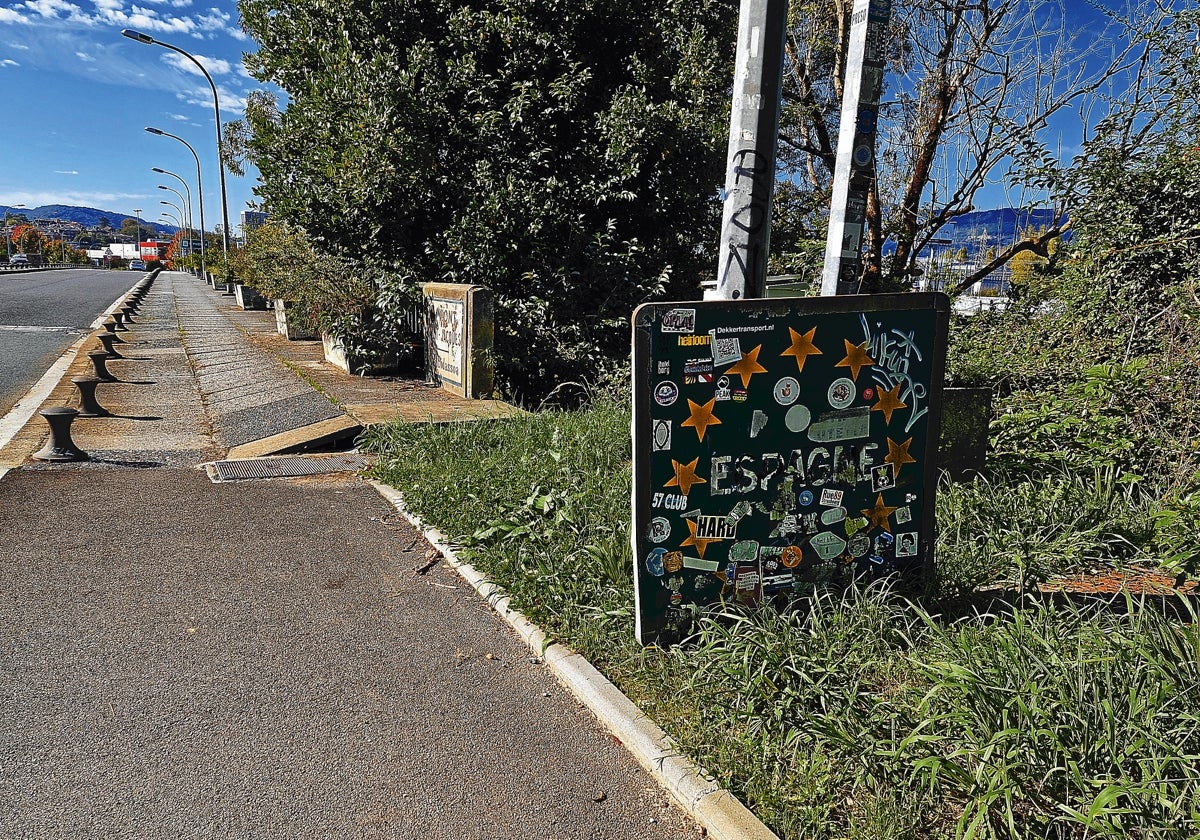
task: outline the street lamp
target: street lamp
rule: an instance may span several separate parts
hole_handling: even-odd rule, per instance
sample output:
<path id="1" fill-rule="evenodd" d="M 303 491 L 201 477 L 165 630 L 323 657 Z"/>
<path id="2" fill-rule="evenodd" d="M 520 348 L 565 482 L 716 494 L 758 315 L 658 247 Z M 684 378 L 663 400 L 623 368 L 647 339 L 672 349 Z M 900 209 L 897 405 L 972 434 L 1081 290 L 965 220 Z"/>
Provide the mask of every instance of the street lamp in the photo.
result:
<path id="1" fill-rule="evenodd" d="M 149 35 L 130 29 L 123 29 L 121 34 L 140 43 L 161 46 L 182 55 L 193 63 L 202 73 L 210 85 L 214 101 L 217 158 L 219 167 L 223 229 L 224 269 L 226 284 L 229 284 L 229 226 L 225 179 L 222 151 L 222 128 L 219 107 L 219 98 L 215 84 L 209 73 L 195 57 L 181 48 L 158 40 Z"/>
<path id="2" fill-rule="evenodd" d="M 188 148 L 196 162 L 200 216 L 200 227 L 201 259 L 200 263 L 201 277 L 207 281 L 206 258 L 206 230 L 204 218 L 204 212 L 203 193 L 200 162 L 195 150 L 189 143 L 179 136 L 151 127 L 146 127 L 145 131 L 158 136 L 167 136 L 180 142 Z"/>
<path id="3" fill-rule="evenodd" d="M 158 185 L 159 190 L 170 191 L 180 198 L 181 204 L 180 209 L 182 216 L 182 218 L 186 220 L 187 214 L 184 208 L 186 208 L 187 204 L 182 193 L 168 186 L 162 185 Z"/>
<path id="4" fill-rule="evenodd" d="M 185 225 L 188 230 L 188 246 L 187 250 L 189 257 L 192 252 L 192 238 L 195 232 L 190 193 L 190 188 L 186 180 L 173 172 L 156 167 L 152 167 L 152 171 L 157 173 L 170 175 L 180 182 L 184 187 L 186 194 L 186 216 Z"/>
<path id="5" fill-rule="evenodd" d="M 140 219 L 140 215 L 141 209 L 135 209 L 135 215 L 137 219 L 137 235 L 135 243 L 136 259 L 141 259 L 141 249 L 140 244 L 141 240 Z"/>

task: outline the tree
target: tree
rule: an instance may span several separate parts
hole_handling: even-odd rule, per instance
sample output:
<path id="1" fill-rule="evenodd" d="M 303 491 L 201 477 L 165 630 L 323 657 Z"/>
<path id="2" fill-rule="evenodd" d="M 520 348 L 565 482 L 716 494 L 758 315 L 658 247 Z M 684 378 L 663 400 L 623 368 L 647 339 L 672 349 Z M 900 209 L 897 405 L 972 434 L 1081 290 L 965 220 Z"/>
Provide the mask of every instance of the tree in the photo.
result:
<path id="1" fill-rule="evenodd" d="M 1067 211 L 1081 194 L 1065 174 L 1076 162 L 1061 166 L 1048 122 L 1074 111 L 1104 132 L 1116 131 L 1122 115 L 1154 122 L 1164 102 L 1151 92 L 1172 70 L 1163 58 L 1170 35 L 1190 32 L 1183 0 L 1136 6 L 1136 16 L 1109 14 L 1104 32 L 1078 32 L 1060 0 L 918 0 L 908 4 L 894 4 L 890 61 L 875 158 L 876 177 L 868 208 L 865 278 L 868 288 L 903 287 L 916 267 L 918 255 L 945 224 L 970 211 L 981 188 L 1000 179 L 1035 192 L 1021 194 L 1017 207 L 1045 199 L 1058 220 L 1039 236 L 1011 243 L 958 285 L 961 291 L 1026 249 L 1046 258 L 1048 245 L 1071 226 Z M 782 227 L 823 228 L 833 166 L 851 2 L 794 2 L 781 133 L 781 166 L 811 197 L 798 214 L 781 218 Z M 885 260 L 884 241 L 895 247 Z"/>
<path id="2" fill-rule="evenodd" d="M 421 282 L 436 280 L 487 284 L 495 294 L 498 379 L 510 392 L 534 399 L 565 380 L 589 376 L 627 355 L 629 313 L 639 302 L 667 295 L 696 297 L 701 277 L 714 272 L 718 211 L 715 193 L 723 167 L 735 15 L 725 1 L 691 0 L 645 3 L 622 0 L 427 0 L 380 5 L 361 0 L 347 2 L 242 0 L 243 27 L 261 46 L 246 58 L 254 77 L 281 87 L 289 98 L 283 110 L 263 94 L 251 98 L 247 152 L 263 176 L 258 193 L 268 211 L 306 231 L 317 248 L 360 265 L 378 291 L 375 304 L 388 318 L 411 301 Z"/>

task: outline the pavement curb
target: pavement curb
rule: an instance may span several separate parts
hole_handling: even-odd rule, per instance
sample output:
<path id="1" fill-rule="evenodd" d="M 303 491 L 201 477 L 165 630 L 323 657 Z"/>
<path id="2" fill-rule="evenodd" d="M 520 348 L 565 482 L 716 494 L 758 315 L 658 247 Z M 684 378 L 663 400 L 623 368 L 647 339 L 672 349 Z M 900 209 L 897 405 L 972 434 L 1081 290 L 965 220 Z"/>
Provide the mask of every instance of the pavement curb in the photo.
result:
<path id="1" fill-rule="evenodd" d="M 140 277 L 129 289 L 117 297 L 90 325 L 87 332 L 72 343 L 7 413 L 0 417 L 0 450 L 4 449 L 32 420 L 34 416 L 59 385 L 77 359 L 83 347 L 110 315 L 117 310 L 120 303 L 127 299 L 140 282 Z M 0 463 L 0 479 L 13 467 Z"/>
<path id="2" fill-rule="evenodd" d="M 638 707 L 581 655 L 561 644 L 550 641 L 544 632 L 511 606 L 505 591 L 455 555 L 446 537 L 407 509 L 400 491 L 375 480 L 368 480 L 369 484 L 436 547 L 460 576 L 469 583 L 547 665 L 555 675 L 601 722 L 678 803 L 716 840 L 778 840 L 777 836 L 732 794 L 719 786 L 700 768 L 681 754 L 665 732 L 645 715 Z"/>

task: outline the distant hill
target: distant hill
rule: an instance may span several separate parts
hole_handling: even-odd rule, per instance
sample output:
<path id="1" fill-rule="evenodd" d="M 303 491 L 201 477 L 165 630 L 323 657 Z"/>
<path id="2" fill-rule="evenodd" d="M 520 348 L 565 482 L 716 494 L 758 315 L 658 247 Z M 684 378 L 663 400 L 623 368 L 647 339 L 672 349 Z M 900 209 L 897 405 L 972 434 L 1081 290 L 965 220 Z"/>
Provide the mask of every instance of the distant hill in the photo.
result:
<path id="1" fill-rule="evenodd" d="M 1054 220 L 1053 212 L 1047 209 L 1022 210 L 1008 208 L 971 212 L 958 217 L 938 233 L 938 237 L 953 240 L 953 249 L 965 248 L 972 258 L 989 247 L 1002 247 L 1012 242 L 1028 228 L 1038 229 L 1050 226 Z M 1070 240 L 1069 232 L 1064 238 Z"/>
<path id="2" fill-rule="evenodd" d="M 115 211 L 106 211 L 93 208 L 63 205 L 49 205 L 33 208 L 19 208 L 0 205 L 0 213 L 22 214 L 31 220 L 38 219 L 57 219 L 79 223 L 89 228 L 95 228 L 99 223 L 101 218 L 107 218 L 113 229 L 119 229 L 124 219 L 136 220 L 136 216 L 126 214 Z M 143 217 L 141 221 L 142 226 L 172 237 L 177 229 L 173 226 L 153 222 Z"/>

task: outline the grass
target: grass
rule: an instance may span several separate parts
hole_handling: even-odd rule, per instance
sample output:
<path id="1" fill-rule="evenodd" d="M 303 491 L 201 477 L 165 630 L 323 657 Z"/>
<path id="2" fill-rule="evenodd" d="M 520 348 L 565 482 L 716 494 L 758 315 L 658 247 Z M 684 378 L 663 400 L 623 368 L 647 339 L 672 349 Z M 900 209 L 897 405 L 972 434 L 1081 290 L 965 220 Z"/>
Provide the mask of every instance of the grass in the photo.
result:
<path id="1" fill-rule="evenodd" d="M 600 402 L 586 411 L 542 414 L 499 422 L 432 426 L 394 425 L 373 431 L 365 444 L 380 454 L 379 477 L 401 490 L 413 511 L 459 540 L 464 557 L 510 591 L 516 605 L 553 635 L 586 655 L 663 726 L 683 748 L 785 838 L 1196 838 L 1200 827 L 1200 642 L 1193 613 L 1187 623 L 1131 600 L 1123 613 L 1049 605 L 1027 598 L 1014 607 L 979 615 L 951 605 L 981 585 L 1001 580 L 1029 590 L 1047 576 L 1095 563 L 1114 564 L 1151 559 L 1161 540 L 1161 511 L 1129 485 L 1098 476 L 1047 475 L 941 487 L 939 495 L 939 574 L 929 599 L 916 605 L 879 586 L 818 594 L 785 610 L 765 609 L 708 616 L 688 643 L 666 650 L 640 648 L 632 636 L 632 565 L 628 537 L 630 470 L 629 416 L 626 407 Z"/>

